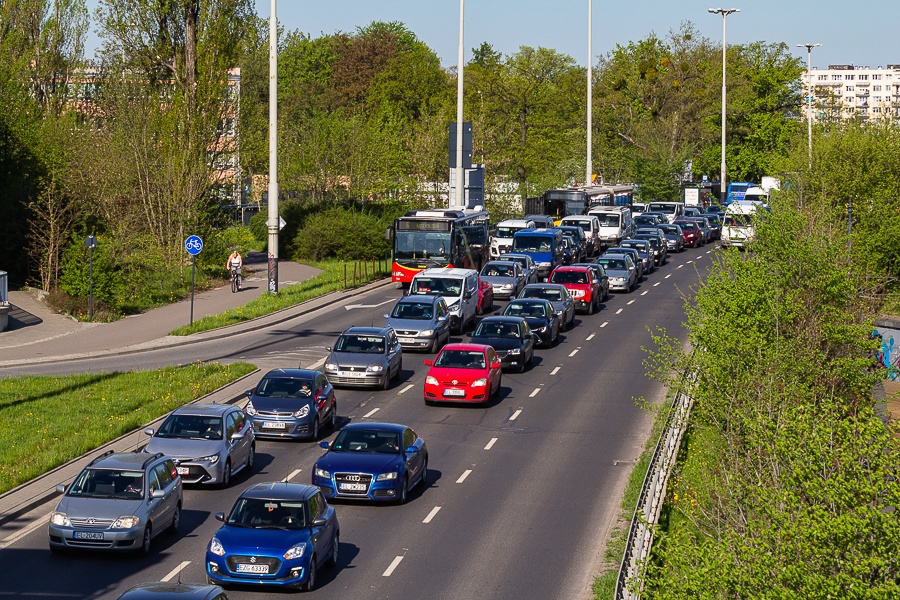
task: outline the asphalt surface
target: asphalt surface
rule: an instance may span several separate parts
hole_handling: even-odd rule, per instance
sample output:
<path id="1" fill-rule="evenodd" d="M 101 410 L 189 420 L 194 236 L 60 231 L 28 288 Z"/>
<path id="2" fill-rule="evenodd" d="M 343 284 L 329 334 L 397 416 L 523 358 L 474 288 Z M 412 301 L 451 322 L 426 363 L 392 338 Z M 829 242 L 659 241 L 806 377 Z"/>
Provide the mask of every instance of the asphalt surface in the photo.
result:
<path id="1" fill-rule="evenodd" d="M 660 326 L 683 339 L 683 300 L 709 265 L 709 246 L 674 256 L 630 294 L 615 294 L 597 315 L 578 315 L 577 324 L 555 348 L 537 351 L 534 367 L 522 374 L 504 374 L 500 397 L 487 407 L 425 406 L 421 398 L 428 354 L 404 353 L 403 379 L 387 391 L 338 389 L 340 421 L 381 420 L 408 424 L 427 440 L 430 460 L 427 485 L 416 490 L 404 507 L 339 503 L 337 507 L 342 532 L 339 568 L 321 573 L 316 598 L 587 598 L 602 557 L 604 545 L 617 517 L 625 482 L 649 435 L 652 417 L 638 399 L 659 403 L 666 390 L 644 376 L 642 347 L 651 347 L 650 330 Z M 147 559 L 99 554 L 51 555 L 46 546 L 46 519 L 55 505 L 54 484 L 70 482 L 81 466 L 77 462 L 0 498 L 0 575 L 6 583 L 0 595 L 73 598 L 113 598 L 136 582 L 162 580 L 204 581 L 204 549 L 218 525 L 211 514 L 227 510 L 248 482 L 286 479 L 308 483 L 312 464 L 322 451 L 315 444 L 259 440 L 254 473 L 238 475 L 228 490 L 186 489 L 182 531 L 176 536 L 159 538 Z M 334 295 L 240 327 L 198 336 L 187 344 L 171 345 L 157 338 L 128 344 L 129 352 L 81 353 L 80 357 L 47 354 L 54 341 L 19 346 L 31 359 L 0 353 L 0 365 L 7 374 L 124 370 L 200 360 L 250 361 L 261 370 L 216 394 L 218 401 L 237 401 L 268 368 L 287 366 L 319 367 L 336 335 L 349 325 L 378 324 L 400 292 L 391 285 L 377 284 L 350 294 Z M 273 592 L 239 588 L 228 593 L 235 598 L 268 598 Z M 124 449 L 143 444 L 140 432 L 117 442 Z"/>

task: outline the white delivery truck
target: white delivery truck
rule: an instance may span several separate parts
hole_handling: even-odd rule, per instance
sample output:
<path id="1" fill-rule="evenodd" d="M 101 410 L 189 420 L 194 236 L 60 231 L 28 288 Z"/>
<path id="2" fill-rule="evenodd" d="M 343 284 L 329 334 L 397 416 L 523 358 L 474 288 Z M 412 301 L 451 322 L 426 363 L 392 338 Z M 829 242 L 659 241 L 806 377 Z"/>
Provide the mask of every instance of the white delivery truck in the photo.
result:
<path id="1" fill-rule="evenodd" d="M 730 203 L 725 209 L 725 214 L 723 220 L 721 238 L 723 246 L 745 248 L 755 237 L 754 221 L 760 212 L 770 209 L 764 203 L 754 200 L 742 200 Z"/>
<path id="2" fill-rule="evenodd" d="M 528 218 L 524 219 L 509 219 L 502 221 L 498 224 L 495 232 L 491 239 L 490 256 L 493 260 L 503 254 L 509 253 L 511 248 L 514 234 L 519 230 L 537 227 L 535 222 Z"/>

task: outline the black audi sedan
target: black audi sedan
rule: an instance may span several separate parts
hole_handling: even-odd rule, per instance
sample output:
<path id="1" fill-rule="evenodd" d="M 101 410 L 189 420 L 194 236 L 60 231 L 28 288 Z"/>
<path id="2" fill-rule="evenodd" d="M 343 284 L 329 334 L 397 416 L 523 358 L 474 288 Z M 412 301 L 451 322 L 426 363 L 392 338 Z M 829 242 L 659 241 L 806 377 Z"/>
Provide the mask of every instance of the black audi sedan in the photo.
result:
<path id="1" fill-rule="evenodd" d="M 471 337 L 471 343 L 487 345 L 493 347 L 501 362 L 501 367 L 505 369 L 516 369 L 520 372 L 524 372 L 526 368 L 532 364 L 534 355 L 535 335 L 524 318 L 508 316 L 493 316 L 482 319 L 477 328 Z"/>

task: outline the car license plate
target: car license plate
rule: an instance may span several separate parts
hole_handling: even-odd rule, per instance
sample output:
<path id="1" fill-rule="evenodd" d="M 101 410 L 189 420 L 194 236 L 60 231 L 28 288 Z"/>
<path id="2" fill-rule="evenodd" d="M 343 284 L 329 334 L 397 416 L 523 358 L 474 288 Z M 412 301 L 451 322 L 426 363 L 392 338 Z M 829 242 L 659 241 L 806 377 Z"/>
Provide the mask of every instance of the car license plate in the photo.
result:
<path id="1" fill-rule="evenodd" d="M 361 378 L 365 377 L 365 372 L 340 371 L 339 375 L 343 377 L 357 378 Z"/>
<path id="2" fill-rule="evenodd" d="M 189 467 L 185 467 L 179 466 L 178 468 L 177 466 L 177 471 L 178 475 L 188 475 L 190 471 Z"/>
<path id="3" fill-rule="evenodd" d="M 415 338 L 403 337 L 398 338 L 398 339 L 401 344 L 407 343 L 415 343 Z"/>
<path id="4" fill-rule="evenodd" d="M 101 532 L 90 532 L 76 531 L 74 534 L 74 539 L 97 540 L 103 540 L 105 535 Z"/>
<path id="5" fill-rule="evenodd" d="M 264 422 L 262 426 L 265 429 L 286 429 L 286 423 L 282 422 Z"/>
<path id="6" fill-rule="evenodd" d="M 269 565 L 265 564 L 252 564 L 238 563 L 236 566 L 236 572 L 250 573 L 265 574 L 269 573 Z"/>
<path id="7" fill-rule="evenodd" d="M 365 491 L 367 488 L 366 484 L 362 483 L 340 483 L 340 489 L 350 491 Z"/>
<path id="8" fill-rule="evenodd" d="M 453 389 L 449 389 L 444 391 L 444 397 L 465 397 L 465 390 Z"/>

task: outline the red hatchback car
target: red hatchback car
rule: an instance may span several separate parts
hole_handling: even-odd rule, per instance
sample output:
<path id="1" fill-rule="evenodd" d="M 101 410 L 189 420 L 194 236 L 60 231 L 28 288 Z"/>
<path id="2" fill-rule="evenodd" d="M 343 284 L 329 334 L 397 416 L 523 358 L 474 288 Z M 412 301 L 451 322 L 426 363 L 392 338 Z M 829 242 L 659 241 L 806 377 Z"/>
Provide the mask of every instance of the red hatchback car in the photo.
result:
<path id="1" fill-rule="evenodd" d="M 425 360 L 424 364 L 431 367 L 425 379 L 424 392 L 424 400 L 427 405 L 439 402 L 485 403 L 500 390 L 502 374 L 500 360 L 492 346 L 477 344 L 461 344 L 446 344 L 434 360 Z"/>
<path id="2" fill-rule="evenodd" d="M 701 245 L 702 241 L 701 233 L 696 224 L 690 221 L 678 219 L 672 223 L 681 227 L 683 233 L 684 247 L 688 247 L 695 248 Z"/>
<path id="3" fill-rule="evenodd" d="M 555 268 L 548 279 L 548 283 L 555 283 L 563 285 L 568 289 L 574 300 L 576 308 L 583 310 L 588 314 L 592 314 L 599 309 L 602 294 L 599 281 L 595 277 L 594 272 L 590 267 L 570 266 L 563 266 Z"/>

